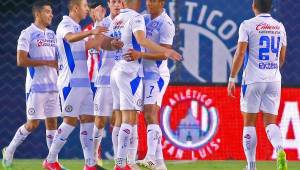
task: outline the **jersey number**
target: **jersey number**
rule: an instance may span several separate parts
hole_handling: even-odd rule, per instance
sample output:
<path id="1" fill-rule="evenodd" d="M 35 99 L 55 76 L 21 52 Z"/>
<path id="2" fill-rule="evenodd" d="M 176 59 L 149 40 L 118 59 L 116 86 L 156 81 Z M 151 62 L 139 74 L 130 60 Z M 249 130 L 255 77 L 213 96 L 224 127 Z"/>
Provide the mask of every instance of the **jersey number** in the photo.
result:
<path id="1" fill-rule="evenodd" d="M 269 60 L 270 56 L 269 55 L 271 49 L 271 52 L 276 54 L 276 57 L 278 57 L 279 47 L 280 41 L 280 37 L 276 37 L 277 39 L 276 41 L 274 36 L 268 37 L 270 36 L 262 36 L 260 37 L 259 46 L 260 46 L 259 51 L 259 60 Z M 276 43 L 276 48 L 275 46 Z"/>

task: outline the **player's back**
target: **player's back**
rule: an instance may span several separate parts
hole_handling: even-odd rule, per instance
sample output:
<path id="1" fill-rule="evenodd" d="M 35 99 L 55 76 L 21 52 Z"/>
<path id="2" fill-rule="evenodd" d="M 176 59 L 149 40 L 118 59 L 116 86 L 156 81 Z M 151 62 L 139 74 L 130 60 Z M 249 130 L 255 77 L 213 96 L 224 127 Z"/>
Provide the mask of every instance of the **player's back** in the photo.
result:
<path id="1" fill-rule="evenodd" d="M 171 19 L 167 14 L 165 10 L 161 15 L 153 19 L 151 19 L 151 15 L 148 14 L 144 15 L 146 27 L 147 34 L 147 38 L 157 43 L 158 44 L 163 44 L 172 45 L 173 43 L 173 39 L 175 35 L 175 27 L 172 20 Z M 160 76 L 170 76 L 169 69 L 168 70 L 167 60 L 151 60 L 143 59 L 143 63 L 144 73 L 145 79 L 158 80 Z M 148 52 L 153 52 L 149 49 L 145 49 L 147 53 Z"/>
<path id="2" fill-rule="evenodd" d="M 142 15 L 141 15 L 135 11 L 130 9 L 122 9 L 119 15 L 114 18 L 113 23 L 110 28 L 112 28 L 109 30 L 113 30 L 113 34 L 112 32 L 114 38 L 120 38 L 120 39 L 124 44 L 123 48 L 119 50 L 116 51 L 116 58 L 115 56 L 116 64 L 116 68 L 123 71 L 130 73 L 134 72 L 138 72 L 141 68 L 141 60 L 128 62 L 123 59 L 123 54 L 127 52 L 130 49 L 134 49 L 140 51 L 141 51 L 141 47 L 140 46 L 137 42 L 133 34 L 136 31 L 141 30 L 145 32 L 146 32 L 145 23 Z"/>
<path id="3" fill-rule="evenodd" d="M 284 27 L 281 23 L 276 20 L 272 18 L 270 14 L 261 14 L 251 19 L 244 21 L 241 25 L 239 35 L 239 42 L 248 42 L 248 49 L 244 61 L 243 84 L 249 84 L 257 82 L 268 82 L 281 81 L 281 75 L 279 69 L 279 59 L 281 48 L 282 46 L 286 46 L 286 35 Z"/>
<path id="4" fill-rule="evenodd" d="M 28 52 L 28 57 L 34 60 L 56 60 L 56 44 L 55 33 L 51 30 L 48 29 L 42 30 L 35 25 L 31 24 L 32 25 L 23 30 L 19 38 L 17 50 L 22 50 Z M 29 91 L 34 92 L 38 92 L 57 91 L 57 85 L 56 87 L 57 78 L 57 74 L 56 69 L 51 67 L 45 66 L 38 67 L 27 67 L 26 86 L 26 92 L 29 93 Z"/>
<path id="5" fill-rule="evenodd" d="M 101 56 L 100 60 L 98 64 L 98 73 L 95 80 L 95 85 L 98 86 L 110 86 L 110 77 L 111 71 L 115 63 L 115 59 L 116 53 L 115 51 L 102 50 L 101 48 L 100 52 L 100 56 Z M 104 27 L 109 28 L 112 22 L 112 19 L 110 14 L 109 16 L 105 17 L 101 23 L 100 25 Z M 110 37 L 113 37 L 113 34 L 111 34 Z"/>
<path id="6" fill-rule="evenodd" d="M 62 21 L 59 24 L 57 30 L 57 43 L 59 51 L 59 72 L 58 85 L 60 88 L 68 86 L 73 87 L 90 87 L 90 81 L 88 76 L 88 72 L 85 47 L 85 41 L 83 40 L 78 41 L 70 43 L 71 42 L 66 41 L 65 37 L 67 33 L 74 33 L 81 32 L 81 28 L 79 24 L 78 24 L 68 16 L 64 16 Z"/>

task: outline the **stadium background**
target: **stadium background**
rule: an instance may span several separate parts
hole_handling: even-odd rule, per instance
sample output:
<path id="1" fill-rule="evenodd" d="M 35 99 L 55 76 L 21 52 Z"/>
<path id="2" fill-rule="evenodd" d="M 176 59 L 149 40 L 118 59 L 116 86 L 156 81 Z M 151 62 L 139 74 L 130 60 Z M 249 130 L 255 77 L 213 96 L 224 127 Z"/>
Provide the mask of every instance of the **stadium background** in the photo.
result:
<path id="1" fill-rule="evenodd" d="M 174 43 L 174 48 L 182 51 L 185 58 L 183 63 L 169 63 L 172 73 L 171 84 L 176 86 L 169 87 L 164 102 L 164 108 L 169 105 L 170 99 L 178 94 L 178 102 L 173 109 L 172 116 L 166 120 L 171 126 L 163 126 L 164 133 L 165 155 L 168 159 L 244 159 L 242 147 L 240 143 L 242 125 L 238 107 L 238 100 L 229 100 L 226 96 L 226 90 L 224 86 L 228 78 L 231 61 L 236 46 L 238 26 L 244 20 L 253 16 L 251 9 L 252 0 L 199 0 L 176 0 L 167 2 L 166 9 L 171 15 L 177 27 L 177 34 Z M 32 22 L 31 5 L 34 0 L 1 0 L 0 11 L 0 40 L 1 44 L 0 49 L 1 60 L 0 67 L 1 74 L 0 79 L 1 84 L 0 91 L 0 147 L 8 145 L 18 127 L 25 122 L 25 96 L 24 91 L 25 69 L 16 67 L 16 43 L 21 30 L 27 27 Z M 283 22 L 286 28 L 288 39 L 287 61 L 282 71 L 283 79 L 283 98 L 280 110 L 279 123 L 287 133 L 285 144 L 289 154 L 289 159 L 300 160 L 300 123 L 298 102 L 300 102 L 300 74 L 299 63 L 300 49 L 298 43 L 300 39 L 300 12 L 299 14 L 300 4 L 290 0 L 274 0 L 272 13 L 275 18 Z M 176 127 L 187 114 L 191 105 L 192 101 L 197 101 L 197 107 L 201 113 L 214 107 L 217 111 L 217 124 L 215 129 L 209 125 L 214 121 L 209 111 L 207 130 L 214 134 L 202 144 L 194 148 L 187 149 L 171 140 L 172 136 L 167 135 L 167 130 L 176 131 Z M 25 141 L 17 150 L 15 156 L 19 158 L 44 158 L 48 152 L 44 139 L 44 126 L 43 125 Z M 62 158 L 83 158 L 77 128 L 60 154 Z M 261 124 L 259 124 L 259 132 L 258 159 L 267 160 L 272 158 L 272 151 Z M 53 0 L 54 16 L 52 28 L 54 31 L 63 15 L 67 13 L 66 0 Z M 104 157 L 108 158 L 112 156 L 109 127 L 107 127 L 106 136 L 102 142 Z M 200 96 L 199 100 L 186 95 L 189 89 L 208 96 L 213 101 L 211 106 L 206 107 Z M 146 149 L 144 145 L 140 145 L 139 155 L 143 155 Z M 145 144 L 144 135 L 139 142 Z M 195 116 L 201 122 L 203 117 Z M 89 19 L 81 24 L 87 24 Z M 163 109 L 161 116 L 165 114 Z M 141 126 L 142 132 L 145 127 Z M 204 152 L 208 155 L 203 157 Z M 283 111 L 286 115 L 282 116 Z M 289 118 L 293 118 L 291 122 Z"/>

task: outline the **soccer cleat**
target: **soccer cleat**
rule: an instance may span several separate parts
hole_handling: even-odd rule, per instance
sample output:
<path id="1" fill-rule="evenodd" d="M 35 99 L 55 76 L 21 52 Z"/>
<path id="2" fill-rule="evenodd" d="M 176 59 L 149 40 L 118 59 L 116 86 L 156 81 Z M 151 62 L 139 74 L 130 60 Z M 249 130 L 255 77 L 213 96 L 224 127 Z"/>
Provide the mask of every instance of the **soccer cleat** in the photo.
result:
<path id="1" fill-rule="evenodd" d="M 132 169 L 133 170 L 140 170 L 139 166 L 136 164 L 128 164 L 126 165 L 127 169 L 128 167 Z"/>
<path id="2" fill-rule="evenodd" d="M 12 170 L 12 160 L 9 160 L 6 156 L 6 148 L 5 146 L 2 150 L 2 157 L 3 155 L 2 162 L 2 166 L 4 169 L 5 170 Z"/>
<path id="3" fill-rule="evenodd" d="M 243 170 L 258 170 L 256 168 L 254 169 L 249 169 L 247 165 Z"/>
<path id="4" fill-rule="evenodd" d="M 167 168 L 165 164 L 159 164 L 161 165 L 157 165 L 155 168 L 155 170 L 167 170 Z"/>
<path id="5" fill-rule="evenodd" d="M 50 163 L 46 160 L 44 160 L 43 164 L 43 168 L 46 170 L 63 170 L 60 164 L 61 163 L 56 162 L 52 163 Z"/>
<path id="6" fill-rule="evenodd" d="M 286 152 L 285 154 L 284 150 L 279 150 L 277 153 L 277 170 L 285 170 L 289 169 L 287 167 Z"/>
<path id="7" fill-rule="evenodd" d="M 114 170 L 132 170 L 131 167 L 127 165 L 123 168 L 119 167 L 120 166 L 115 165 Z"/>
<path id="8" fill-rule="evenodd" d="M 137 163 L 138 165 L 152 170 L 155 170 L 157 166 L 155 161 L 150 159 L 146 157 L 146 158 L 142 160 L 138 160 Z"/>

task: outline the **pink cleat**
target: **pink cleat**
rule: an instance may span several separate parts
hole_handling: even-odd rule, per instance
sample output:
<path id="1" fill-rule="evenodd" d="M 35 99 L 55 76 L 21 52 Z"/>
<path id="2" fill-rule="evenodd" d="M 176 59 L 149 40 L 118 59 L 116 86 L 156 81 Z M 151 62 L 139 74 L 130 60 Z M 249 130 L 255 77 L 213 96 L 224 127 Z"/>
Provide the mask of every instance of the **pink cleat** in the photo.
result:
<path id="1" fill-rule="evenodd" d="M 44 160 L 43 164 L 43 168 L 46 170 L 63 170 L 61 166 L 58 162 L 50 163 L 46 160 Z"/>

